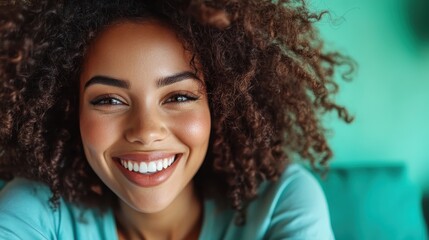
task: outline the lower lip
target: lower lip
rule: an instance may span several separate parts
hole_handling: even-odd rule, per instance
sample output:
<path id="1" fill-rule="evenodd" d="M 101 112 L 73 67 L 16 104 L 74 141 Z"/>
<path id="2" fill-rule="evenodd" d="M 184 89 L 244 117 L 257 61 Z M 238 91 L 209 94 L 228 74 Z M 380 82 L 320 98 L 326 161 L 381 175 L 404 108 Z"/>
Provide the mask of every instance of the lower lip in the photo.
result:
<path id="1" fill-rule="evenodd" d="M 120 160 L 115 160 L 115 162 L 117 166 L 128 180 L 137 185 L 143 187 L 153 187 L 161 184 L 164 182 L 171 176 L 175 169 L 182 155 L 176 155 L 176 158 L 172 165 L 165 169 L 161 171 L 155 173 L 149 174 L 144 174 L 132 171 L 130 171 L 126 169 L 121 165 Z"/>

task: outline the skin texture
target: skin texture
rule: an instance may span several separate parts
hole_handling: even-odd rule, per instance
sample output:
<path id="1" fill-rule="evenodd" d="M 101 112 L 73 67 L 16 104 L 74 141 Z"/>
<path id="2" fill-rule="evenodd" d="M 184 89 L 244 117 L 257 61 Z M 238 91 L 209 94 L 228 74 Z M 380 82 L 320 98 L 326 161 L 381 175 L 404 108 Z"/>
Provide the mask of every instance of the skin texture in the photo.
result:
<path id="1" fill-rule="evenodd" d="M 193 187 L 192 179 L 201 165 L 206 155 L 210 132 L 210 113 L 203 80 L 192 77 L 186 77 L 160 86 L 158 80 L 185 72 L 193 72 L 190 62 L 192 56 L 184 49 L 183 45 L 172 30 L 155 21 L 123 22 L 109 27 L 99 35 L 91 46 L 85 59 L 80 81 L 80 128 L 84 151 L 89 163 L 95 172 L 102 180 L 120 199 L 118 217 L 130 238 L 141 236 L 152 239 L 156 237 L 184 238 L 198 225 L 201 214 L 201 205 Z M 146 158 L 155 158 L 161 154 L 175 154 L 180 156 L 172 173 L 155 186 L 140 186 L 128 180 L 121 171 L 116 157 L 126 154 L 137 154 Z M 115 86 L 100 82 L 88 84 L 89 80 L 96 76 L 103 76 L 126 82 L 126 87 Z M 186 223 L 179 219 L 189 219 Z"/>

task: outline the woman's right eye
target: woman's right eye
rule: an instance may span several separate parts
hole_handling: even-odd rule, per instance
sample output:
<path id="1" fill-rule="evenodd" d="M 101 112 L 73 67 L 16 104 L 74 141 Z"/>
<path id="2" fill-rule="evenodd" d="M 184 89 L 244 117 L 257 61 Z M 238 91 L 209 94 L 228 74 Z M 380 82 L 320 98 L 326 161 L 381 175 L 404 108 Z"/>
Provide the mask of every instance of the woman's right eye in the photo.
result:
<path id="1" fill-rule="evenodd" d="M 117 98 L 113 97 L 106 96 L 102 96 L 102 97 L 97 98 L 89 102 L 93 105 L 96 106 L 109 105 L 126 105 L 125 103 Z"/>

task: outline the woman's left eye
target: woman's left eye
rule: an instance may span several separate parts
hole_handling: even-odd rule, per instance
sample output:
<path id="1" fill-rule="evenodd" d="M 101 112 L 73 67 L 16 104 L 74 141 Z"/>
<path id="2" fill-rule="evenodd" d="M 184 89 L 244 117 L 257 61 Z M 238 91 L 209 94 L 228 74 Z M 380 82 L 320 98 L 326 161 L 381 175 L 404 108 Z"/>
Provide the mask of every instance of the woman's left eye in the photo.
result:
<path id="1" fill-rule="evenodd" d="M 165 102 L 166 103 L 183 103 L 185 102 L 198 100 L 199 97 L 197 96 L 192 95 L 188 94 L 176 94 L 168 98 Z"/>

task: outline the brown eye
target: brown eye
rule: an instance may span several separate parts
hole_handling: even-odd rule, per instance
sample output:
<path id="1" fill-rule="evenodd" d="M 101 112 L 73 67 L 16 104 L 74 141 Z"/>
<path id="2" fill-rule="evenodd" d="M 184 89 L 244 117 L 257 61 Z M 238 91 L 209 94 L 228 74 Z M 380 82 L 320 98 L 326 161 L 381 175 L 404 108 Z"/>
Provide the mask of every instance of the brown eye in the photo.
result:
<path id="1" fill-rule="evenodd" d="M 176 94 L 168 98 L 165 102 L 166 103 L 182 103 L 190 101 L 194 101 L 198 99 L 198 96 L 194 96 L 189 94 Z"/>
<path id="2" fill-rule="evenodd" d="M 127 105 L 124 102 L 114 97 L 104 96 L 97 98 L 89 102 L 94 106 L 107 105 Z"/>

